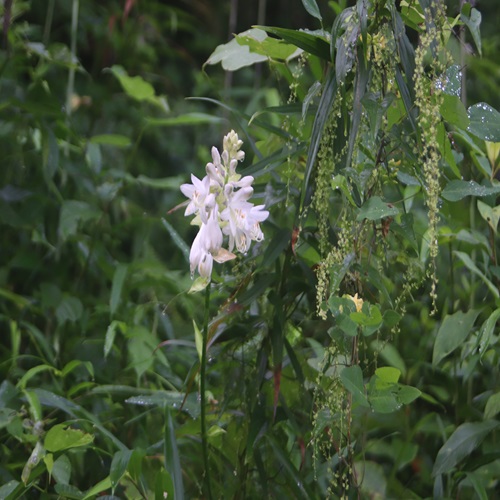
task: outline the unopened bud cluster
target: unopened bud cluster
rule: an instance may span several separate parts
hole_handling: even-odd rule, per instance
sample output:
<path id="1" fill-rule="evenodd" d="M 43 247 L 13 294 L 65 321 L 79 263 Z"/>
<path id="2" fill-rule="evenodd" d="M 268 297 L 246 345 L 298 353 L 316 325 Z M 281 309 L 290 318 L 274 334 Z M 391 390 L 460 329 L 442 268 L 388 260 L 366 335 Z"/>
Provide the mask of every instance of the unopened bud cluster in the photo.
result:
<path id="1" fill-rule="evenodd" d="M 245 153 L 239 149 L 243 143 L 235 132 L 232 131 L 223 138 L 223 151 L 221 155 L 216 147 L 212 147 L 212 161 L 206 165 L 206 176 L 201 180 L 191 174 L 192 184 L 183 184 L 180 188 L 182 192 L 190 200 L 184 215 L 196 215 L 191 223 L 200 227 L 199 231 L 193 242 L 190 253 L 190 269 L 193 276 L 196 268 L 202 277 L 210 279 L 214 261 L 221 263 L 237 257 L 232 252 L 235 247 L 239 252 L 246 254 L 250 247 L 251 241 L 261 241 L 264 237 L 260 225 L 270 214 L 263 205 L 254 206 L 249 200 L 253 193 L 252 183 L 255 179 L 251 176 L 242 177 L 235 172 L 238 161 L 243 161 Z M 223 248 L 224 234 L 230 239 L 228 249 Z"/>

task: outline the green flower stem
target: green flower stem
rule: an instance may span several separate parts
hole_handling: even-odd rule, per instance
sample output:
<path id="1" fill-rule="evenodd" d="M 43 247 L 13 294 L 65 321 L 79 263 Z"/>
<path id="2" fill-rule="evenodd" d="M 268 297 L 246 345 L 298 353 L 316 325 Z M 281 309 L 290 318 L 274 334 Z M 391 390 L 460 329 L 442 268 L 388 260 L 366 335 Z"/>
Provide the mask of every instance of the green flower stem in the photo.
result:
<path id="1" fill-rule="evenodd" d="M 208 448 L 206 426 L 206 404 L 205 395 L 206 373 L 206 357 L 207 351 L 208 331 L 210 296 L 210 291 L 211 287 L 209 282 L 205 290 L 205 310 L 203 330 L 201 361 L 200 386 L 201 400 L 201 432 L 202 438 L 203 458 L 205 473 L 205 478 L 207 494 L 209 500 L 212 500 L 209 463 L 208 458 Z"/>

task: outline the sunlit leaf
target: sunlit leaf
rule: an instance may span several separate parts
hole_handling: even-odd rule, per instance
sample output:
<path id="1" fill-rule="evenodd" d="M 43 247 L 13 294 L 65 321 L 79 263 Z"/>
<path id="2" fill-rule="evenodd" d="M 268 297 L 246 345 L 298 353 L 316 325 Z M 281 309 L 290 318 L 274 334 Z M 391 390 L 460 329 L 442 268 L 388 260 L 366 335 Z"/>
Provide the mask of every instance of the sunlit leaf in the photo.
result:
<path id="1" fill-rule="evenodd" d="M 81 430 L 72 428 L 64 424 L 57 424 L 50 428 L 45 437 L 44 441 L 44 445 L 47 450 L 52 453 L 68 449 L 82 446 L 86 446 L 93 442 L 94 436 Z"/>

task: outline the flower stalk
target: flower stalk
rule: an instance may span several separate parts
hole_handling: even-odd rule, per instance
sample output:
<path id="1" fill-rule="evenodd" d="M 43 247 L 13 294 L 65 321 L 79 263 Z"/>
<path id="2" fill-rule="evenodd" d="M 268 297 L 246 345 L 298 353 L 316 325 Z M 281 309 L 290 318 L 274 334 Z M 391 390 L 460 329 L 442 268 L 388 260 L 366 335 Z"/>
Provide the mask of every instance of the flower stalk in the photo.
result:
<path id="1" fill-rule="evenodd" d="M 201 430 L 202 444 L 203 460 L 205 472 L 206 493 L 209 500 L 212 498 L 211 489 L 210 472 L 208 456 L 207 427 L 206 429 L 206 399 L 205 395 L 206 389 L 206 363 L 208 344 L 208 329 L 209 317 L 210 295 L 210 285 L 208 285 L 205 290 L 205 305 L 204 320 L 202 336 L 201 366 L 200 369 L 200 390 Z"/>

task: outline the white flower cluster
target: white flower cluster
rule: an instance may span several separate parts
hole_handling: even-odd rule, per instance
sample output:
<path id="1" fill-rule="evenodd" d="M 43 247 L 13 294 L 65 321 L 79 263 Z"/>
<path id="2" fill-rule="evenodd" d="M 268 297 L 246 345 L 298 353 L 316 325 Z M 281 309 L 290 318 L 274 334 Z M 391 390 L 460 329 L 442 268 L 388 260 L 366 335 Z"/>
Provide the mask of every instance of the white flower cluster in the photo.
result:
<path id="1" fill-rule="evenodd" d="M 243 161 L 245 154 L 240 150 L 242 143 L 237 134 L 232 130 L 223 140 L 223 151 L 221 155 L 216 147 L 211 148 L 213 162 L 206 164 L 206 176 L 201 180 L 191 174 L 192 184 L 183 184 L 180 188 L 182 192 L 190 201 L 185 212 L 186 216 L 194 214 L 195 217 L 191 223 L 201 227 L 193 242 L 190 253 L 190 267 L 192 276 L 196 268 L 202 277 L 210 278 L 214 261 L 221 263 L 237 257 L 232 253 L 235 246 L 239 252 L 246 254 L 250 247 L 251 241 L 261 241 L 264 237 L 259 224 L 268 217 L 269 213 L 263 205 L 255 206 L 247 200 L 253 195 L 252 183 L 255 179 L 251 176 L 242 177 L 235 172 L 238 161 Z M 224 234 L 229 236 L 229 250 L 222 248 Z"/>

